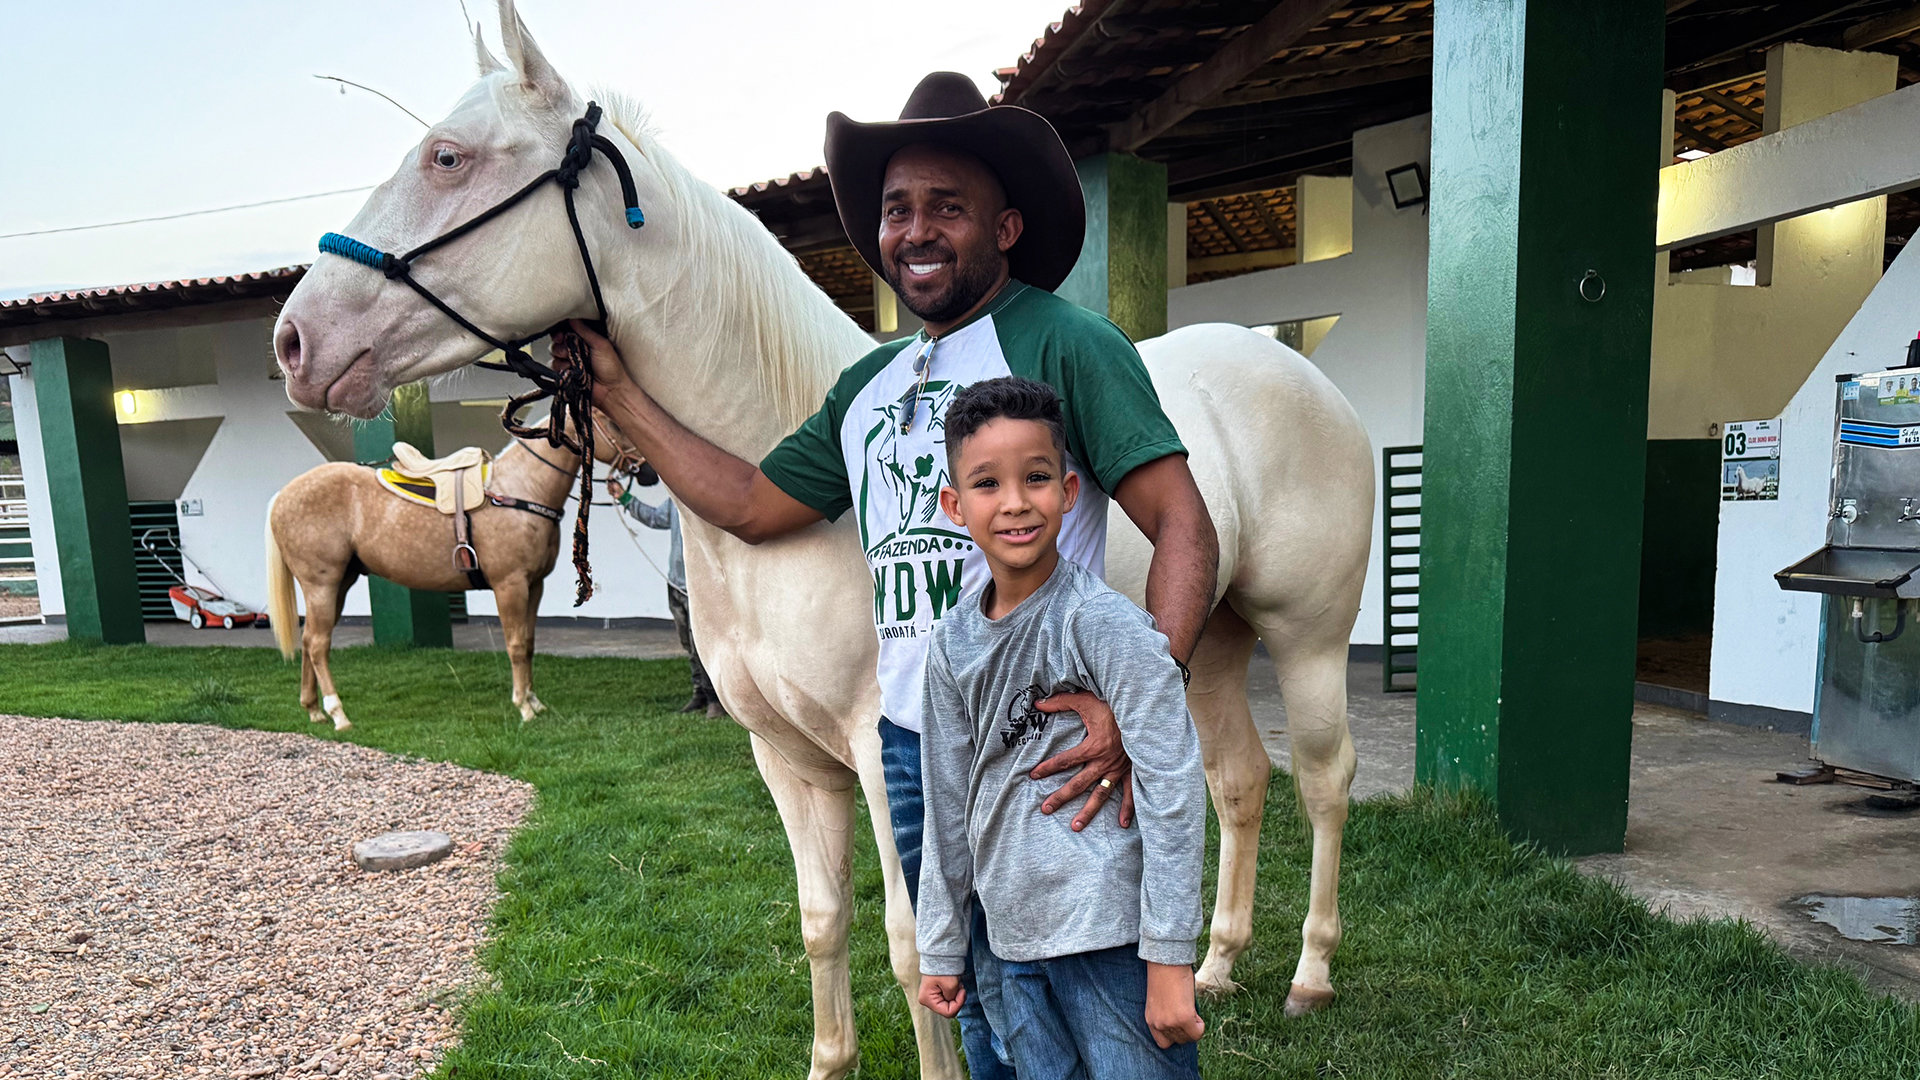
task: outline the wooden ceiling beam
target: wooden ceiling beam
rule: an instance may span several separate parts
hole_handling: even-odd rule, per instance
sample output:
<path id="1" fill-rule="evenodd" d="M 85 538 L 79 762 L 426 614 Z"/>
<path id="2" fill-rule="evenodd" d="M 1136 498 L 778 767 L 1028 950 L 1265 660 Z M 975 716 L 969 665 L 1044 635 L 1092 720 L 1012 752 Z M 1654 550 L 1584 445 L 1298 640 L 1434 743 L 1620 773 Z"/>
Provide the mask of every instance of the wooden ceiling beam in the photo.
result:
<path id="1" fill-rule="evenodd" d="M 1892 12 L 1856 25 L 1847 29 L 1842 36 L 1843 47 L 1849 51 L 1863 49 L 1902 37 L 1920 29 L 1920 5 L 1915 5 L 1904 10 Z"/>
<path id="2" fill-rule="evenodd" d="M 1223 212 L 1210 200 L 1201 200 L 1198 205 L 1202 211 L 1221 231 L 1236 253 L 1245 252 L 1248 246 L 1228 219 L 1227 215 Z"/>
<path id="3" fill-rule="evenodd" d="M 1365 68 L 1340 74 L 1315 78 L 1292 79 L 1263 86 L 1231 91 L 1209 104 L 1208 109 L 1255 105 L 1277 101 L 1352 90 L 1406 80 L 1430 80 L 1432 72 L 1431 58 L 1404 63 L 1397 66 Z"/>
<path id="4" fill-rule="evenodd" d="M 1765 52 L 1757 51 L 1735 58 L 1670 76 L 1665 80 L 1667 88 L 1683 96 L 1709 89 L 1719 89 L 1726 86 L 1759 78 L 1765 75 Z"/>
<path id="5" fill-rule="evenodd" d="M 1726 112 L 1759 127 L 1764 127 L 1763 115 L 1754 109 L 1717 90 L 1708 89 L 1700 92 L 1702 100 L 1717 106 Z"/>
<path id="6" fill-rule="evenodd" d="M 1225 91 L 1234 86 L 1323 21 L 1327 15 L 1341 7 L 1345 0 L 1282 0 L 1259 21 L 1227 43 L 1214 56 L 1184 76 L 1155 101 L 1136 112 L 1132 118 L 1111 129 L 1110 143 L 1115 150 L 1132 153 Z"/>
<path id="7" fill-rule="evenodd" d="M 1675 122 L 1676 133 L 1693 141 L 1699 146 L 1710 151 L 1724 150 L 1728 148 L 1728 144 L 1689 121 L 1676 117 Z"/>
<path id="8" fill-rule="evenodd" d="M 1762 50 L 1802 30 L 1829 21 L 1874 0 L 1801 0 L 1796 3 L 1780 4 L 1777 9 L 1758 15 L 1743 15 L 1732 21 L 1730 33 L 1716 41 L 1708 30 L 1676 40 L 1670 34 L 1667 48 L 1669 69 L 1687 69 L 1713 63 L 1755 50 Z"/>
<path id="9" fill-rule="evenodd" d="M 1391 66 L 1432 57 L 1434 41 L 1427 39 L 1374 49 L 1352 50 L 1335 54 L 1292 60 L 1275 60 L 1246 75 L 1245 81 L 1276 79 L 1289 79 Z"/>
<path id="10" fill-rule="evenodd" d="M 1282 223 L 1272 212 L 1263 196 L 1255 196 L 1248 200 L 1256 216 L 1277 242 L 1284 243 L 1286 238 L 1286 232 Z"/>

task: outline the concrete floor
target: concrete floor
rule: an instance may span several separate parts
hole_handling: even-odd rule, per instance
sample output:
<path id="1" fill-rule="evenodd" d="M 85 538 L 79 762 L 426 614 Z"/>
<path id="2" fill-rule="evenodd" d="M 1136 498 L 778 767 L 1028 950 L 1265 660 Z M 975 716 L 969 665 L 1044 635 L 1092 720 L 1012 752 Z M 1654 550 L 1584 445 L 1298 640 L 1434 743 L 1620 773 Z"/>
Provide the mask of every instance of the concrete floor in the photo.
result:
<path id="1" fill-rule="evenodd" d="M 1852 941 L 1810 918 L 1797 899 L 1812 893 L 1852 897 L 1915 897 L 1920 891 L 1920 816 L 1873 810 L 1864 804 L 1868 791 L 1844 785 L 1797 787 L 1774 782 L 1775 771 L 1800 767 L 1807 761 L 1807 737 L 1706 721 L 1695 715 L 1643 704 L 1634 710 L 1634 745 L 1626 852 L 1575 860 L 1584 872 L 1607 876 L 1676 917 L 1717 916 L 1742 918 L 1764 928 L 1801 957 L 1842 963 L 1884 989 L 1920 1000 L 1920 948 Z M 1378 663 L 1355 662 L 1349 669 L 1350 718 L 1359 761 L 1353 793 L 1356 800 L 1404 790 L 1414 782 L 1414 694 L 1382 694 Z M 564 625 L 540 628 L 539 651 L 557 655 L 656 658 L 680 655 L 671 627 L 597 628 Z M 1254 714 L 1271 757 L 1284 768 L 1288 764 L 1284 712 L 1272 666 L 1258 656 L 1248 679 Z M 152 644 L 271 647 L 271 634 L 264 630 L 194 631 L 183 624 L 150 623 L 147 630 Z M 499 627 L 475 622 L 454 627 L 457 649 L 498 649 Z M 64 626 L 0 626 L 0 643 L 64 639 Z M 368 626 L 347 626 L 337 636 L 342 647 L 370 642 Z M 1920 935 L 1920 905 L 1913 905 L 1898 935 L 1910 942 Z"/>

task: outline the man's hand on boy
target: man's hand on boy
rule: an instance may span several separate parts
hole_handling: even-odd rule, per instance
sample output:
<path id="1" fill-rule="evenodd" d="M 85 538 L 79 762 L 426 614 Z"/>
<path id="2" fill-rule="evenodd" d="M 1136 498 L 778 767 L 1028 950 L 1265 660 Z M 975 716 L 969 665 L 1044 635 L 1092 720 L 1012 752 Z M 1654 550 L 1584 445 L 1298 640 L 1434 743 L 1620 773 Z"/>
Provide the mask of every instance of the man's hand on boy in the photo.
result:
<path id="1" fill-rule="evenodd" d="M 1195 986 L 1193 969 L 1187 965 L 1164 965 L 1148 962 L 1148 970 L 1145 1018 L 1157 1045 L 1164 1050 L 1176 1045 L 1198 1041 L 1205 1032 L 1205 1022 L 1197 1013 L 1195 1006 Z M 923 983 L 922 1001 L 926 997 Z"/>
<path id="2" fill-rule="evenodd" d="M 1130 782 L 1131 769 L 1112 710 L 1106 702 L 1089 692 L 1062 692 L 1035 703 L 1035 707 L 1046 713 L 1077 712 L 1087 732 L 1083 740 L 1072 748 L 1041 762 L 1029 775 L 1035 780 L 1079 767 L 1079 771 L 1042 803 L 1041 813 L 1051 814 L 1082 794 L 1088 793 L 1087 802 L 1071 823 L 1076 832 L 1092 821 L 1115 791 L 1121 795 L 1120 827 L 1131 827 L 1134 817 L 1133 795 Z M 1099 783 L 1110 779 L 1110 786 Z"/>
<path id="3" fill-rule="evenodd" d="M 943 1017 L 951 1019 L 956 1016 L 965 999 L 965 992 L 959 976 L 947 975 L 923 975 L 919 995 L 919 1003 Z"/>

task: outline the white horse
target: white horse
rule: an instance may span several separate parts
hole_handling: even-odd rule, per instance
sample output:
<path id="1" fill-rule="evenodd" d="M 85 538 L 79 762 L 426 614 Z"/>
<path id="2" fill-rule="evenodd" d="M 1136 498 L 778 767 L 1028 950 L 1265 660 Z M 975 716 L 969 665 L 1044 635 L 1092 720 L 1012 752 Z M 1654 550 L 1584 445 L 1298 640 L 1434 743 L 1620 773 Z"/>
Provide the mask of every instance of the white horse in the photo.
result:
<path id="1" fill-rule="evenodd" d="M 1184 441 L 1220 538 L 1219 603 L 1193 656 L 1190 699 L 1223 841 L 1217 899 L 1199 985 L 1212 993 L 1233 989 L 1232 963 L 1250 944 L 1258 837 L 1270 765 L 1250 715 L 1244 680 L 1256 640 L 1267 642 L 1285 699 L 1295 775 L 1313 837 L 1310 898 L 1288 1011 L 1297 1014 L 1332 998 L 1329 962 L 1342 934 L 1335 895 L 1354 757 L 1346 719 L 1346 653 L 1367 563 L 1372 513 L 1372 452 L 1356 414 L 1327 379 L 1295 352 L 1243 327 L 1188 327 L 1139 346 L 1165 408 Z M 857 1065 L 848 953 L 854 784 L 864 790 L 883 867 L 893 971 L 913 1002 L 919 977 L 912 918 L 889 826 L 876 727 L 880 711 L 869 576 L 851 517 L 754 547 L 689 515 L 684 523 L 690 604 L 703 655 L 732 715 L 750 731 L 755 759 L 782 818 L 793 852 L 815 1014 L 811 1077 L 843 1077 Z M 729 452 L 755 462 L 821 403 L 837 372 L 873 346 L 748 212 L 686 171 L 616 103 L 600 130 L 632 164 L 646 227 L 626 228 L 612 171 L 596 160 L 577 191 L 582 226 L 608 303 L 611 335 L 638 384 L 693 430 Z M 500 0 L 507 68 L 476 41 L 482 77 L 349 223 L 351 237 L 388 251 L 404 251 L 475 216 L 556 163 L 585 101 L 549 66 L 511 6 Z M 306 406 L 374 416 L 395 386 L 471 363 L 486 347 L 402 285 L 341 257 L 321 256 L 286 303 L 274 342 L 292 399 Z M 443 300 L 496 335 L 525 335 L 595 309 L 558 191 L 551 184 L 502 216 L 421 260 L 413 273 Z M 1110 517 L 1109 580 L 1141 602 L 1151 548 L 1117 506 Z M 923 1076 L 959 1076 L 950 1027 L 911 1004 Z"/>

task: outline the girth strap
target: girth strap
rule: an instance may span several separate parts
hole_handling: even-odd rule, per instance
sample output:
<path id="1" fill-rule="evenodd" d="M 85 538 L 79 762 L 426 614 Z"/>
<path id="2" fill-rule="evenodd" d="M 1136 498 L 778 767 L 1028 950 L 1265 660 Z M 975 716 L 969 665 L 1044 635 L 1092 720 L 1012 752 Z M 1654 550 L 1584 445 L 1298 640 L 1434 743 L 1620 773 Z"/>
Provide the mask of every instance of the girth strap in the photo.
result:
<path id="1" fill-rule="evenodd" d="M 493 506 L 515 509 L 531 513 L 557 523 L 562 519 L 563 513 L 560 509 L 512 497 L 499 495 L 490 491 L 485 496 L 488 503 Z"/>

